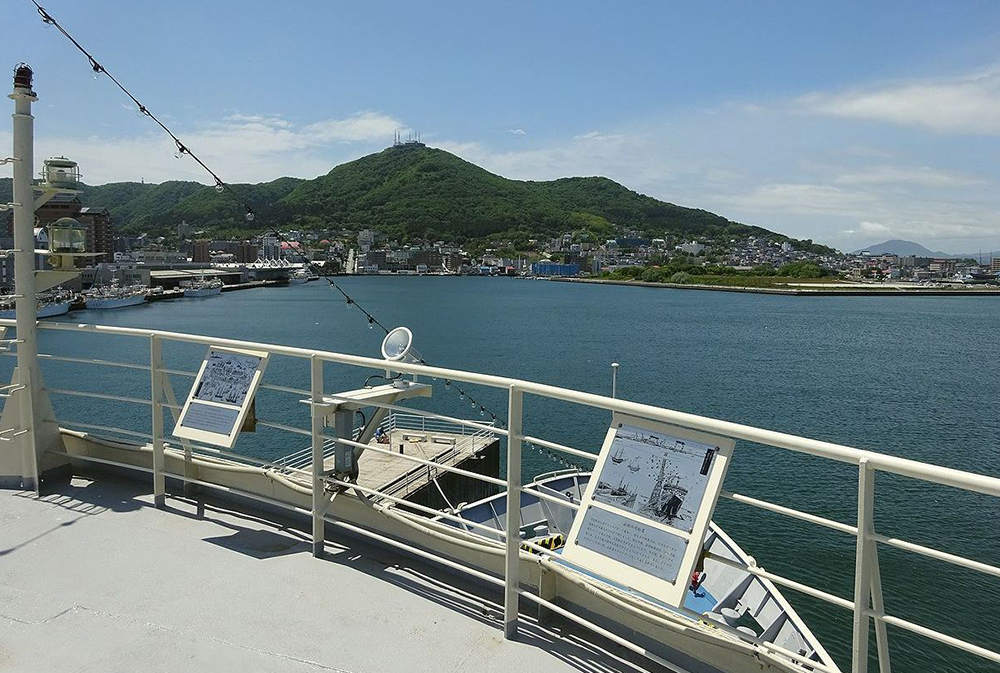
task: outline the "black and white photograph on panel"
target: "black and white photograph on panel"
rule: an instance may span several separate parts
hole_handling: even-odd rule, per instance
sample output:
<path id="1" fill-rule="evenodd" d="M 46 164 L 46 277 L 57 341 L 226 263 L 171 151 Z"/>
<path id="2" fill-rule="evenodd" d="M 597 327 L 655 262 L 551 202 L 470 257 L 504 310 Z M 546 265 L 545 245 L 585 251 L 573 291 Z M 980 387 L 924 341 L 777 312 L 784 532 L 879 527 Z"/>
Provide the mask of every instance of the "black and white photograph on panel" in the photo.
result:
<path id="1" fill-rule="evenodd" d="M 719 451 L 716 446 L 653 432 L 634 426 L 622 425 L 617 430 L 593 495 L 596 502 L 634 513 L 651 520 L 690 533 L 707 485 L 712 463 Z"/>

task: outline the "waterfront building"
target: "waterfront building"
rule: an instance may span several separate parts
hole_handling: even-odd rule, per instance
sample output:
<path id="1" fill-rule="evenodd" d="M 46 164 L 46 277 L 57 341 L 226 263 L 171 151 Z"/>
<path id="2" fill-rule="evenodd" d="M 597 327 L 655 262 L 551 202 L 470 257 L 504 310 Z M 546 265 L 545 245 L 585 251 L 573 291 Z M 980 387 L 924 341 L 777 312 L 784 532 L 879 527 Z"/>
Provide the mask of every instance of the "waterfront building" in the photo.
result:
<path id="1" fill-rule="evenodd" d="M 358 232 L 357 239 L 359 248 L 362 252 L 366 252 L 373 247 L 377 238 L 377 233 L 373 230 L 369 229 L 365 229 Z"/>
<path id="2" fill-rule="evenodd" d="M 249 241 L 239 241 L 235 247 L 234 253 L 236 263 L 249 263 L 259 259 L 259 249 L 257 245 Z"/>
<path id="3" fill-rule="evenodd" d="M 278 240 L 276 236 L 270 235 L 266 235 L 261 238 L 260 259 L 265 261 L 278 260 L 280 256 L 279 251 Z"/>
<path id="4" fill-rule="evenodd" d="M 580 268 L 578 264 L 562 264 L 550 262 L 537 262 L 532 265 L 532 273 L 537 276 L 575 276 L 579 274 Z"/>

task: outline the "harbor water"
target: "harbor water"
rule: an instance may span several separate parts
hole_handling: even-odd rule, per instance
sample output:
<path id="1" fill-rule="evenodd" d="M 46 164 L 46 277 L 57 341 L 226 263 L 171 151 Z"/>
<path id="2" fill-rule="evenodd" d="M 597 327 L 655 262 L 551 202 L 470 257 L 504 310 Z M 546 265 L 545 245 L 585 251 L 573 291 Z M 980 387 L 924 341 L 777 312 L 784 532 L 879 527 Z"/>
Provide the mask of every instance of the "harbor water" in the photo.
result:
<path id="1" fill-rule="evenodd" d="M 345 291 L 386 325 L 411 327 L 417 347 L 430 364 L 528 379 L 610 395 L 610 362 L 619 361 L 619 397 L 1000 477 L 1000 301 L 992 297 L 795 297 L 589 285 L 510 279 L 430 277 L 353 277 L 336 279 Z M 323 280 L 302 285 L 245 290 L 213 297 L 160 302 L 111 311 L 82 311 L 49 320 L 154 328 L 376 356 L 383 333 Z M 879 550 L 887 612 L 994 649 L 1000 644 L 1000 580 L 884 547 Z M 992 499 L 880 473 L 876 483 L 876 531 L 1000 566 L 1000 503 Z M 855 538 L 723 500 L 714 518 L 764 568 L 852 600 Z M 857 468 L 738 441 L 725 489 L 856 524 Z M 607 413 L 526 396 L 525 432 L 592 451 L 598 450 L 610 419 Z M 896 673 L 996 671 L 986 661 L 889 627 L 892 664 Z M 149 372 L 43 361 L 47 386 L 149 397 Z M 41 330 L 40 352 L 148 364 L 148 342 L 141 338 L 114 338 Z M 52 394 L 59 419 L 149 432 L 149 406 Z M 851 613 L 785 589 L 786 596 L 842 666 L 850 654 Z M 486 412 L 437 380 L 433 399 L 419 402 L 427 409 L 479 419 L 507 415 L 504 391 L 465 387 Z M 308 411 L 296 395 L 262 390 L 255 406 L 258 419 L 308 428 Z M 237 451 L 275 458 L 307 445 L 308 438 L 262 427 L 240 439 Z M 307 364 L 273 357 L 265 382 L 307 389 Z M 170 368 L 196 372 L 205 348 L 169 345 L 164 355 Z M 325 374 L 327 391 L 360 387 L 370 371 L 330 366 Z M 525 448 L 524 469 L 528 476 L 563 467 L 543 452 Z M 175 375 L 170 378 L 179 399 L 186 396 L 192 379 Z M 3 376 L 9 379 L 13 359 L 3 358 Z"/>

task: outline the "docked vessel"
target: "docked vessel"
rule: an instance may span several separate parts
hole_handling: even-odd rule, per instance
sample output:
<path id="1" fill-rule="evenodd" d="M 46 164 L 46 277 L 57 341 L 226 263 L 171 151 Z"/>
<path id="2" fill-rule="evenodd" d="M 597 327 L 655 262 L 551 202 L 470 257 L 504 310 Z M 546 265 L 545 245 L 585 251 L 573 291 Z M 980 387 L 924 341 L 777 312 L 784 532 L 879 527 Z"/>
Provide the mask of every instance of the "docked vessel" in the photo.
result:
<path id="1" fill-rule="evenodd" d="M 139 285 L 122 286 L 116 283 L 109 286 L 97 286 L 83 292 L 86 309 L 91 310 L 103 310 L 114 309 L 138 305 L 145 302 L 148 291 L 146 287 Z"/>
<path id="2" fill-rule="evenodd" d="M 57 316 L 66 314 L 70 309 L 74 299 L 73 293 L 65 292 L 39 295 L 37 305 L 37 317 L 41 318 Z M 15 319 L 15 304 L 13 296 L 0 298 L 0 319 Z"/>
<path id="3" fill-rule="evenodd" d="M 310 275 L 306 270 L 300 268 L 293 272 L 289 277 L 288 282 L 290 285 L 303 284 L 311 280 Z"/>
<path id="4" fill-rule="evenodd" d="M 187 284 L 183 290 L 185 298 L 197 298 L 213 296 L 221 293 L 223 285 L 222 281 L 216 278 L 206 279 L 202 277 Z"/>

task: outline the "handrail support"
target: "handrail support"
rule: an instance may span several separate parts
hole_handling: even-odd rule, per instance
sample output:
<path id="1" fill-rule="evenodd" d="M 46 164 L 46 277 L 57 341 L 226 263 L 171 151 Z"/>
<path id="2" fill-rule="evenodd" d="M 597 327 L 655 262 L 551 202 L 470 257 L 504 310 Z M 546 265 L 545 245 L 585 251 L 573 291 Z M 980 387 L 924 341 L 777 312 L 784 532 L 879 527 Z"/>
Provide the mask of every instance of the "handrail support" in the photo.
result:
<path id="1" fill-rule="evenodd" d="M 505 638 L 512 640 L 517 638 L 519 598 L 519 559 L 521 519 L 520 515 L 521 483 L 521 456 L 523 395 L 520 389 L 512 384 L 509 388 L 507 435 L 507 484 L 505 573 L 504 626 Z"/>

